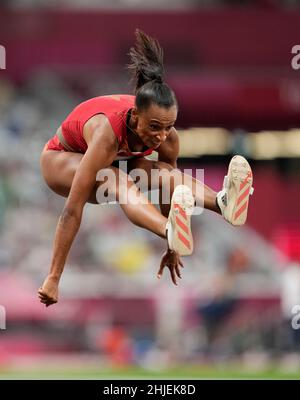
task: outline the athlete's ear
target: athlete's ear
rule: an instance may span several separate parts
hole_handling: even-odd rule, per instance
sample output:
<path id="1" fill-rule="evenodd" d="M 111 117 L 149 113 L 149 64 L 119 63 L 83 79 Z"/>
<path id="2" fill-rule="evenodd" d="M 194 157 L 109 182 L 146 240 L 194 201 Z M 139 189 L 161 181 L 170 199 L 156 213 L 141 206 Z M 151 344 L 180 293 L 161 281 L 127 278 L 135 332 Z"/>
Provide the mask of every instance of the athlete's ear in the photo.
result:
<path id="1" fill-rule="evenodd" d="M 138 113 L 137 109 L 134 107 L 133 109 L 132 107 L 131 113 L 132 117 L 137 117 Z"/>
<path id="2" fill-rule="evenodd" d="M 136 108 L 133 108 L 131 111 L 131 115 L 134 125 L 136 125 L 138 120 L 138 112 Z"/>

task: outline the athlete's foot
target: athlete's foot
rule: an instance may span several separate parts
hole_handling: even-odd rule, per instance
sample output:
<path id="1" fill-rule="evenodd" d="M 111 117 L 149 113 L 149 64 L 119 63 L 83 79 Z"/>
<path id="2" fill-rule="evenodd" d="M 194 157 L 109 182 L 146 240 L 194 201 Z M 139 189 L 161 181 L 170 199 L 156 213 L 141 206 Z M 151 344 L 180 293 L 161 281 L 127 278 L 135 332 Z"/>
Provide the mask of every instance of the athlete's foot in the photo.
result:
<path id="1" fill-rule="evenodd" d="M 245 158 L 239 155 L 235 155 L 231 160 L 229 165 L 228 172 L 224 179 L 223 188 L 217 195 L 217 203 L 224 218 L 231 224 L 236 226 L 245 224 L 247 218 L 247 214 L 249 201 L 249 196 L 253 194 L 254 189 L 252 187 L 253 179 L 251 167 Z"/>
<path id="2" fill-rule="evenodd" d="M 194 208 L 194 203 L 195 201 L 190 188 L 184 185 L 177 185 L 172 196 L 170 212 L 169 213 L 167 225 L 167 235 L 168 245 L 170 249 L 175 251 L 179 256 L 184 256 L 192 254 L 193 250 L 193 240 L 190 221 Z"/>

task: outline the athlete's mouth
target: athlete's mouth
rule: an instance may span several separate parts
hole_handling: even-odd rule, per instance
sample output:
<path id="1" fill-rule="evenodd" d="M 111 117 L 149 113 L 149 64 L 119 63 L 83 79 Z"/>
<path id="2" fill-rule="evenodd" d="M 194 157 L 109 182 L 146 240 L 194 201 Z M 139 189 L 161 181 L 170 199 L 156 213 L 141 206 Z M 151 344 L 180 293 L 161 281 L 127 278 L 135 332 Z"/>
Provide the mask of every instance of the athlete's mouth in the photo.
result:
<path id="1" fill-rule="evenodd" d="M 161 142 L 153 142 L 155 143 L 151 146 L 155 149 L 158 148 L 161 144 Z"/>

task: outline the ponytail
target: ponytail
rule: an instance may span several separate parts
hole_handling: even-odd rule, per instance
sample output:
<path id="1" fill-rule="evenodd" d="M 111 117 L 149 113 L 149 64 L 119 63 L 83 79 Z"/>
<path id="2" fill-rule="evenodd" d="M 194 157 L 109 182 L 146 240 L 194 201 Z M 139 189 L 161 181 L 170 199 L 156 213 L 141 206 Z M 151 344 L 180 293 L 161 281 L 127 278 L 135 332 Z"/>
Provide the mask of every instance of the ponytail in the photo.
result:
<path id="1" fill-rule="evenodd" d="M 177 104 L 176 98 L 174 93 L 164 81 L 163 50 L 157 40 L 147 35 L 143 32 L 137 29 L 135 33 L 136 35 L 136 45 L 130 49 L 129 55 L 131 59 L 131 63 L 127 66 L 132 75 L 135 86 L 136 101 L 136 105 L 139 110 L 148 108 L 153 103 L 166 108 L 170 108 L 172 106 Z"/>

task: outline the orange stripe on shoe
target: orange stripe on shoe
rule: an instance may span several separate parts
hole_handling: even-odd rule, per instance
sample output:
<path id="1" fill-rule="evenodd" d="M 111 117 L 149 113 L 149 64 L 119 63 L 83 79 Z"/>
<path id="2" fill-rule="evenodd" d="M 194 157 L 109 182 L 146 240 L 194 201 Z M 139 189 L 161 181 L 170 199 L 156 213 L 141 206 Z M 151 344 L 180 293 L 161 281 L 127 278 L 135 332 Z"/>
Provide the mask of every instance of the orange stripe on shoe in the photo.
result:
<path id="1" fill-rule="evenodd" d="M 241 184 L 240 186 L 240 190 L 241 190 L 245 187 L 247 183 L 251 183 L 249 182 L 249 178 L 252 178 L 252 173 L 250 170 L 247 174 L 246 178 L 244 180 Z"/>
<path id="2" fill-rule="evenodd" d="M 178 234 L 179 241 L 180 239 L 182 243 L 189 249 L 191 248 L 190 243 L 180 232 L 176 233 Z"/>
<path id="3" fill-rule="evenodd" d="M 182 215 L 182 217 L 186 220 L 187 220 L 187 216 L 185 212 L 181 207 L 179 204 L 174 204 L 174 208 L 177 208 L 179 211 L 180 215 Z"/>
<path id="4" fill-rule="evenodd" d="M 239 190 L 241 191 L 249 182 L 248 182 L 247 178 L 242 182 L 241 182 Z"/>
<path id="5" fill-rule="evenodd" d="M 243 194 L 242 193 L 238 199 L 237 204 L 237 206 L 249 195 L 250 189 L 250 185 L 249 188 L 246 189 Z"/>
<path id="6" fill-rule="evenodd" d="M 188 226 L 183 223 L 177 215 L 176 218 L 176 222 L 181 229 L 188 235 L 189 235 L 189 231 Z"/>
<path id="7" fill-rule="evenodd" d="M 235 213 L 234 220 L 235 220 L 244 212 L 247 207 L 248 203 L 248 201 L 246 201 L 240 209 Z"/>

